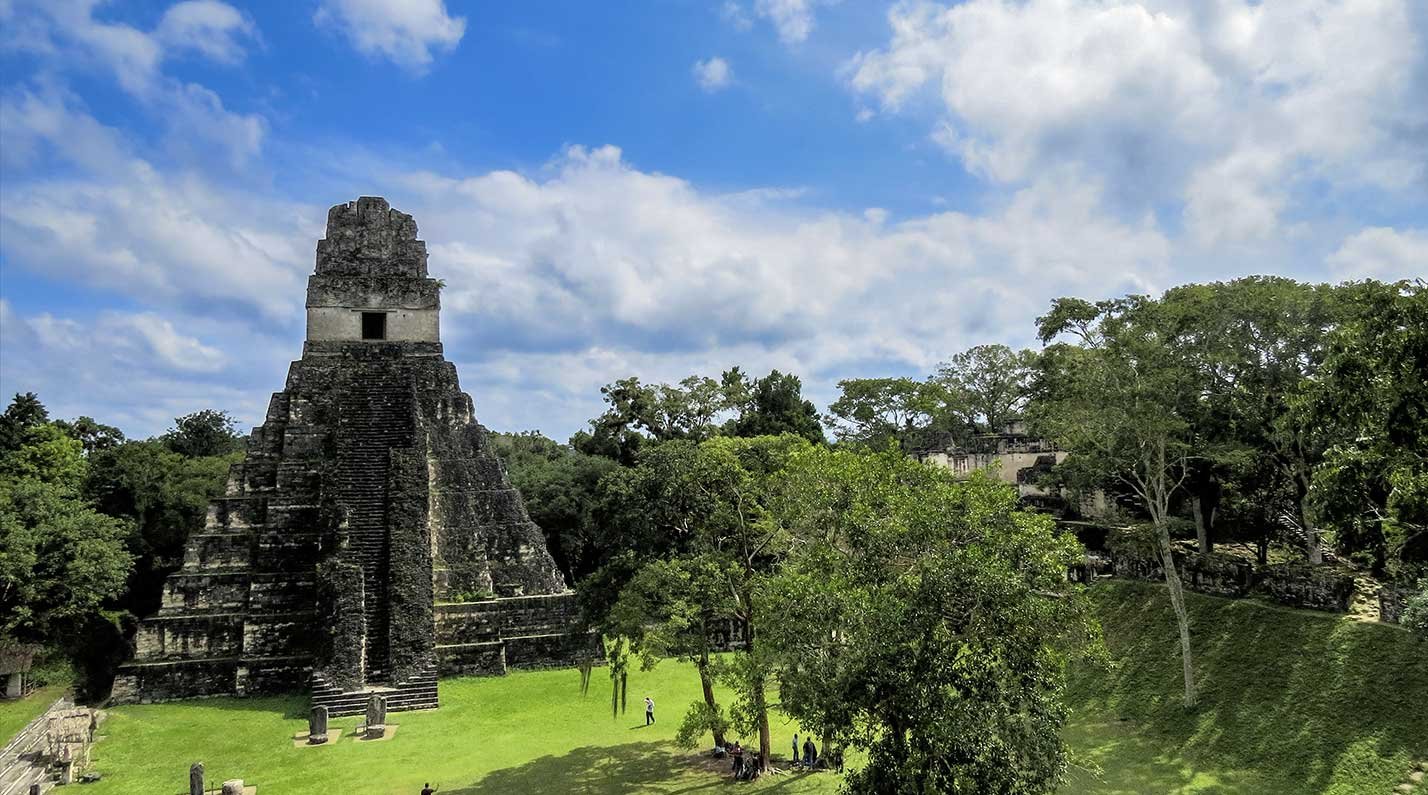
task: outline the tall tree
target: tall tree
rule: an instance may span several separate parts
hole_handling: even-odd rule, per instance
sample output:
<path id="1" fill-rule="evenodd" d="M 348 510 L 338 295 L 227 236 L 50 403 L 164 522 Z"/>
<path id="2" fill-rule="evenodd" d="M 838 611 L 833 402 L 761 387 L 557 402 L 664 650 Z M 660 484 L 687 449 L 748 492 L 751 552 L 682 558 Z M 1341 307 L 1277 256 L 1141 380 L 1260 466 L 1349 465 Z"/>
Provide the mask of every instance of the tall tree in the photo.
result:
<path id="1" fill-rule="evenodd" d="M 194 458 L 227 455 L 244 449 L 244 438 L 236 431 L 236 420 L 226 411 L 206 409 L 201 411 L 176 418 L 174 426 L 161 437 L 161 441 L 178 454 Z"/>
<path id="2" fill-rule="evenodd" d="M 940 406 L 944 391 L 936 386 L 905 378 L 879 378 L 849 379 L 838 382 L 840 396 L 830 406 L 825 420 L 840 441 L 860 443 L 876 449 L 884 447 L 892 440 L 905 449 L 916 445 L 924 431 L 929 427 Z"/>
<path id="3" fill-rule="evenodd" d="M 1187 357 L 1163 308 L 1151 299 L 1135 296 L 1093 304 L 1079 299 L 1056 299 L 1048 315 L 1038 319 L 1040 337 L 1044 343 L 1069 334 L 1078 344 L 1056 343 L 1042 351 L 1033 416 L 1035 426 L 1070 452 L 1064 470 L 1090 483 L 1117 481 L 1134 494 L 1150 518 L 1180 633 L 1185 705 L 1194 705 L 1196 696 L 1189 623 L 1170 535 L 1172 500 L 1188 476 L 1193 457 L 1191 421 L 1202 389 L 1199 367 Z"/>
<path id="4" fill-rule="evenodd" d="M 19 448 L 24 442 L 26 430 L 48 422 L 48 412 L 35 393 L 15 393 L 11 403 L 0 417 L 0 453 Z"/>
<path id="5" fill-rule="evenodd" d="M 747 395 L 738 417 L 731 422 L 730 432 L 737 437 L 772 436 L 788 433 L 819 443 L 825 441 L 817 410 L 813 403 L 803 398 L 801 390 L 801 380 L 795 375 L 773 370 L 765 377 L 755 380 L 744 390 L 730 383 L 729 373 L 725 374 L 724 388 L 731 402 L 743 393 Z"/>
<path id="6" fill-rule="evenodd" d="M 1273 461 L 1295 494 L 1294 510 L 1311 563 L 1321 563 L 1323 546 L 1309 496 L 1312 474 L 1334 438 L 1338 423 L 1313 421 L 1291 408 L 1320 368 L 1328 349 L 1329 331 L 1342 319 L 1341 291 L 1326 285 L 1310 285 L 1279 277 L 1255 276 L 1228 282 L 1186 285 L 1169 290 L 1159 301 L 1167 326 L 1174 327 L 1173 341 L 1203 373 L 1203 394 L 1194 411 L 1187 411 L 1198 452 L 1186 484 L 1198 530 L 1208 538 L 1223 480 L 1250 457 L 1263 456 Z M 1274 492 L 1278 484 L 1265 483 Z"/>
<path id="7" fill-rule="evenodd" d="M 1002 344 L 989 344 L 974 347 L 957 354 L 941 365 L 932 380 L 947 389 L 966 413 L 966 421 L 987 432 L 997 432 L 1024 411 L 1029 394 L 1036 356 L 1034 351 L 1012 349 Z"/>
<path id="8" fill-rule="evenodd" d="M 95 512 L 81 497 L 80 490 L 86 469 L 81 444 L 51 423 L 25 426 L 20 445 L 0 455 L 0 632 L 8 636 L 41 642 L 68 644 L 83 623 L 98 612 L 103 602 L 120 594 L 132 561 L 123 544 L 127 529 L 123 521 Z"/>
<path id="9" fill-rule="evenodd" d="M 792 540 L 790 558 L 759 588 L 761 634 L 780 667 L 782 709 L 824 737 L 824 745 L 850 743 L 868 751 L 868 763 L 848 777 L 848 789 L 860 792 L 1043 792 L 1052 791 L 1067 766 L 1060 732 L 1068 713 L 1061 699 L 1065 661 L 1094 645 L 1095 627 L 1079 587 L 1068 583 L 1064 571 L 1084 554 L 1074 537 L 1057 533 L 1050 518 L 1017 511 L 1015 491 L 984 477 L 959 482 L 946 470 L 919 464 L 892 450 L 874 453 L 815 449 L 797 455 L 781 481 L 771 514 Z"/>
<path id="10" fill-rule="evenodd" d="M 1349 308 L 1344 321 L 1331 335 L 1322 371 L 1297 394 L 1293 412 L 1304 425 L 1338 427 L 1342 432 L 1314 473 L 1311 497 L 1318 509 L 1339 531 L 1342 546 L 1367 554 L 1375 568 L 1410 580 L 1428 571 L 1428 285 L 1421 281 L 1390 284 L 1367 282 L 1342 287 Z"/>

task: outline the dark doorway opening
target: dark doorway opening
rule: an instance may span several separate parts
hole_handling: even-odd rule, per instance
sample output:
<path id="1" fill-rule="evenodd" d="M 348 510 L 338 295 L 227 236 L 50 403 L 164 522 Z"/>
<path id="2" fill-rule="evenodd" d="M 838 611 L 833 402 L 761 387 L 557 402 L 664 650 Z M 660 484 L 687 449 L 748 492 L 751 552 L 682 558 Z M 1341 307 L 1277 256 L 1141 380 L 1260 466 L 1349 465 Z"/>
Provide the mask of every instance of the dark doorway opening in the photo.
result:
<path id="1" fill-rule="evenodd" d="M 362 312 L 362 340 L 386 340 L 386 312 Z"/>

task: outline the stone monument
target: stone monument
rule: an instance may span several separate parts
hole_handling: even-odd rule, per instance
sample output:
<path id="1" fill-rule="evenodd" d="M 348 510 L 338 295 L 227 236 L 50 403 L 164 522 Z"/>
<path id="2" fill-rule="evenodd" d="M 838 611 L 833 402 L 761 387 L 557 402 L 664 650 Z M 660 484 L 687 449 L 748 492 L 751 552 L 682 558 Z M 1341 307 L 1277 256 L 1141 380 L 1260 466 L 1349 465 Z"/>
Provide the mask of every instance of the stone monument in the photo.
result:
<path id="1" fill-rule="evenodd" d="M 224 495 L 211 504 L 205 528 L 188 539 L 182 568 L 167 578 L 161 611 L 143 621 L 135 639 L 135 659 L 121 668 L 112 695 L 116 704 L 222 694 L 246 695 L 311 687 L 313 704 L 327 707 L 333 716 L 360 714 L 372 689 L 384 691 L 392 710 L 436 707 L 438 672 L 503 673 L 508 666 L 566 665 L 592 648 L 589 637 L 569 642 L 575 604 L 518 492 L 511 485 L 439 340 L 440 281 L 428 276 L 426 247 L 411 216 L 392 209 L 384 199 L 367 197 L 331 208 L 307 291 L 307 332 L 302 357 L 291 364 L 284 390 L 271 396 L 265 422 L 252 430 L 244 460 L 232 468 Z"/>
<path id="2" fill-rule="evenodd" d="M 365 735 L 367 739 L 377 739 L 384 736 L 386 728 L 386 717 L 388 704 L 385 696 L 378 694 L 372 694 L 369 698 L 366 710 L 365 721 Z"/>
<path id="3" fill-rule="evenodd" d="M 308 744 L 322 744 L 328 741 L 329 712 L 327 706 L 317 705 L 310 709 L 309 730 L 307 740 Z"/>
<path id="4" fill-rule="evenodd" d="M 205 795 L 205 781 L 204 777 L 205 769 L 203 764 L 199 762 L 191 765 L 190 770 L 189 795 Z"/>

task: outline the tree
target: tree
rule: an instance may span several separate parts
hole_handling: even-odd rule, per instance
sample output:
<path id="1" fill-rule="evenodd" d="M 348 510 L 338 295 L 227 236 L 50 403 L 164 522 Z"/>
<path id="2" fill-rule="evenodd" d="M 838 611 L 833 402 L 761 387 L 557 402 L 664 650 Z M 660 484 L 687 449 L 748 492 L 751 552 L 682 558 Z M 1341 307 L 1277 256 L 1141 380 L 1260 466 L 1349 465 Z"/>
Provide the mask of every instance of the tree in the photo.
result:
<path id="1" fill-rule="evenodd" d="M 136 615 L 148 615 L 158 609 L 165 577 L 179 568 L 187 538 L 202 529 L 210 500 L 222 494 L 230 468 L 241 459 L 241 452 L 192 458 L 173 451 L 167 443 L 152 440 L 127 442 L 114 447 L 98 449 L 90 455 L 82 492 L 103 514 L 130 520 L 131 532 L 125 543 L 136 564 L 121 604 Z"/>
<path id="2" fill-rule="evenodd" d="M 1428 287 L 1422 282 L 1389 284 L 1367 282 L 1343 287 L 1348 308 L 1344 321 L 1332 332 L 1321 372 L 1296 394 L 1292 413 L 1305 426 L 1330 426 L 1342 429 L 1313 473 L 1310 498 L 1321 514 L 1338 529 L 1342 545 L 1366 554 L 1375 568 L 1410 579 L 1428 570 Z"/>
<path id="3" fill-rule="evenodd" d="M 53 424 L 26 425 L 20 445 L 0 455 L 0 631 L 8 636 L 47 643 L 69 642 L 76 627 L 99 610 L 101 603 L 120 594 L 132 562 L 122 543 L 128 529 L 123 521 L 94 512 L 80 497 L 79 488 L 86 470 L 81 445 Z"/>
<path id="4" fill-rule="evenodd" d="M 194 458 L 225 455 L 245 449 L 243 437 L 236 432 L 236 420 L 225 411 L 206 409 L 201 411 L 176 418 L 174 427 L 161 437 L 161 441 L 177 454 Z"/>
<path id="5" fill-rule="evenodd" d="M 1032 413 L 1033 425 L 1071 453 L 1061 470 L 1073 479 L 1090 485 L 1115 480 L 1133 493 L 1150 518 L 1180 633 L 1185 705 L 1195 704 L 1195 686 L 1189 625 L 1170 535 L 1172 499 L 1188 476 L 1193 457 L 1191 418 L 1202 390 L 1199 367 L 1186 355 L 1164 310 L 1151 299 L 1135 296 L 1094 304 L 1076 299 L 1056 299 L 1049 314 L 1038 319 L 1040 337 L 1045 344 L 1062 335 L 1072 335 L 1079 344 L 1056 343 L 1043 350 Z"/>
<path id="6" fill-rule="evenodd" d="M 1015 351 L 1005 345 L 991 344 L 976 346 L 953 356 L 948 362 L 941 364 L 932 381 L 941 385 L 956 398 L 956 404 L 964 409 L 966 422 L 987 432 L 996 432 L 1021 415 L 1028 399 L 1036 354 L 1029 350 Z"/>
<path id="7" fill-rule="evenodd" d="M 943 469 L 919 464 L 891 448 L 881 452 L 811 449 L 797 455 L 781 479 L 771 515 L 792 540 L 788 560 L 759 587 L 761 636 L 779 666 L 782 709 L 822 735 L 826 753 L 846 742 L 867 749 L 868 763 L 847 778 L 850 792 L 1044 792 L 1053 790 L 1067 764 L 1060 732 L 1068 714 L 1061 697 L 1066 659 L 1094 646 L 1095 626 L 1084 597 L 1064 574 L 1084 553 L 1073 536 L 1058 534 L 1050 518 L 1017 511 L 1015 491 L 981 475 L 963 483 Z"/>
<path id="8" fill-rule="evenodd" d="M 838 385 L 841 395 L 830 406 L 825 420 L 834 430 L 835 435 L 840 441 L 860 443 L 879 450 L 892 439 L 905 449 L 915 446 L 922 431 L 928 428 L 939 406 L 939 388 L 908 378 L 867 378 L 841 380 Z"/>
<path id="9" fill-rule="evenodd" d="M 48 412 L 34 392 L 28 392 L 23 394 L 16 393 L 11 403 L 0 417 L 0 453 L 16 449 L 23 444 L 25 431 L 30 428 L 46 423 L 48 419 Z"/>
<path id="10" fill-rule="evenodd" d="M 793 374 L 783 374 L 774 369 L 766 377 L 755 380 L 748 388 L 740 388 L 730 380 L 730 374 L 736 372 L 736 368 L 725 374 L 723 386 L 730 405 L 742 394 L 748 395 L 744 403 L 738 404 L 741 409 L 739 416 L 731 422 L 730 435 L 746 437 L 761 436 L 775 436 L 787 433 L 818 443 L 825 441 L 816 408 L 811 401 L 803 399 L 801 391 L 801 380 Z"/>
<path id="11" fill-rule="evenodd" d="M 100 423 L 87 416 L 82 416 L 71 422 L 60 420 L 54 424 L 71 437 L 81 442 L 85 455 L 90 456 L 98 451 L 112 448 L 124 442 L 126 437 L 118 428 Z"/>
<path id="12" fill-rule="evenodd" d="M 767 696 L 770 668 L 757 660 L 762 651 L 755 624 L 755 590 L 759 579 L 769 573 L 787 550 L 780 529 L 763 520 L 772 479 L 794 453 L 811 446 L 807 440 L 787 433 L 776 437 L 716 437 L 698 444 L 685 440 L 666 441 L 641 450 L 636 467 L 620 471 L 618 482 L 631 521 L 648 528 L 642 531 L 658 541 L 642 546 L 641 553 L 618 559 L 581 585 L 582 603 L 605 609 L 603 628 L 623 637 L 632 636 L 628 620 L 619 620 L 620 599 L 608 599 L 609 587 L 617 586 L 622 597 L 634 587 L 630 600 L 650 601 L 639 592 L 641 577 L 658 578 L 668 573 L 659 559 L 697 559 L 701 572 L 717 574 L 719 581 L 697 589 L 708 601 L 698 607 L 709 615 L 729 618 L 738 626 L 744 647 L 713 674 L 735 689 L 728 716 L 738 732 L 759 734 L 759 753 L 752 764 L 757 771 L 766 768 L 771 750 Z M 653 565 L 656 574 L 642 574 Z"/>
<path id="13" fill-rule="evenodd" d="M 1192 463 L 1186 485 L 1204 549 L 1208 541 L 1224 478 L 1245 467 L 1248 459 L 1261 456 L 1274 462 L 1294 494 L 1294 510 L 1311 563 L 1321 563 L 1323 545 L 1309 498 L 1312 474 L 1333 439 L 1338 425 L 1291 409 L 1317 373 L 1328 350 L 1329 332 L 1342 318 L 1340 290 L 1324 285 L 1310 285 L 1279 277 L 1256 276 L 1222 283 L 1184 285 L 1167 291 L 1159 302 L 1167 324 L 1175 328 L 1174 341 L 1201 371 L 1204 381 L 1203 397 L 1193 411 L 1187 411 L 1199 456 Z M 1281 491 L 1278 482 L 1259 480 L 1271 492 Z"/>
<path id="14" fill-rule="evenodd" d="M 595 571 L 613 555 L 630 546 L 620 538 L 623 527 L 609 520 L 608 500 L 602 480 L 619 466 L 611 458 L 583 453 L 568 445 L 562 445 L 534 432 L 520 434 L 491 434 L 493 446 L 505 465 L 512 482 L 521 493 L 531 518 L 542 530 L 557 565 L 570 583 L 574 583 Z"/>
<path id="15" fill-rule="evenodd" d="M 610 614 L 610 628 L 619 636 L 632 638 L 645 670 L 651 670 L 665 657 L 674 657 L 693 664 L 700 678 L 702 700 L 691 704 L 677 736 L 678 742 L 688 747 L 694 746 L 700 733 L 710 732 L 715 746 L 724 746 L 728 719 L 716 700 L 714 692 L 715 668 L 711 655 L 713 639 L 726 633 L 734 618 L 728 602 L 729 572 L 723 571 L 729 562 L 712 553 L 652 561 L 637 572 L 623 589 Z"/>

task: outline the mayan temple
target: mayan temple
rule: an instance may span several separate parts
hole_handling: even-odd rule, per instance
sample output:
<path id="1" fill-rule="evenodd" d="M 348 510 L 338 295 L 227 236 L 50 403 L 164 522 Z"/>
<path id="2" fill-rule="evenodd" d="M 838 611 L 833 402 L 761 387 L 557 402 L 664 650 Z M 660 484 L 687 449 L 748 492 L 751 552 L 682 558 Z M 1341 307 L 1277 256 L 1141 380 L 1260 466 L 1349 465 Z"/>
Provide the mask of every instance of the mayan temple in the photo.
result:
<path id="1" fill-rule="evenodd" d="M 439 340 L 439 281 L 428 276 L 426 250 L 413 219 L 377 197 L 332 207 L 307 290 L 307 333 L 301 359 L 291 364 L 284 390 L 272 396 L 264 423 L 252 430 L 245 459 L 231 470 L 224 496 L 212 501 L 205 529 L 189 538 L 182 568 L 167 579 L 161 611 L 141 623 L 133 660 L 121 668 L 113 692 L 117 703 L 311 689 L 313 700 L 338 715 L 359 712 L 368 693 L 384 693 L 392 710 L 436 707 L 438 673 L 502 674 L 507 667 L 566 664 L 588 647 L 567 634 L 575 605 L 541 535 L 505 474 Z"/>

